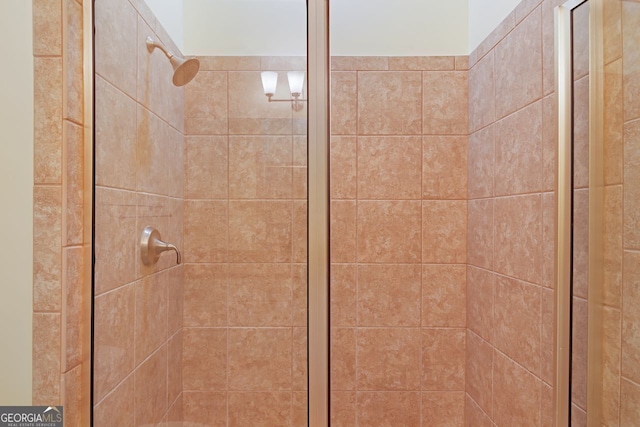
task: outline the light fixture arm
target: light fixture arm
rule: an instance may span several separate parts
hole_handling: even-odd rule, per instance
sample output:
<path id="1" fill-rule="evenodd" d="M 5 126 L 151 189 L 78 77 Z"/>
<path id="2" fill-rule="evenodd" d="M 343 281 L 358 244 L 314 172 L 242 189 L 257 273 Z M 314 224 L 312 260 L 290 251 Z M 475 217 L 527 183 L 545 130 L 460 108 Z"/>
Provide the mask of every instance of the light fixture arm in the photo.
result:
<path id="1" fill-rule="evenodd" d="M 268 102 L 291 102 L 293 111 L 301 111 L 304 107 L 304 103 L 306 103 L 308 99 L 301 99 L 299 94 L 292 94 L 292 99 L 279 99 L 273 98 L 273 94 L 266 94 L 267 98 L 268 98 Z"/>

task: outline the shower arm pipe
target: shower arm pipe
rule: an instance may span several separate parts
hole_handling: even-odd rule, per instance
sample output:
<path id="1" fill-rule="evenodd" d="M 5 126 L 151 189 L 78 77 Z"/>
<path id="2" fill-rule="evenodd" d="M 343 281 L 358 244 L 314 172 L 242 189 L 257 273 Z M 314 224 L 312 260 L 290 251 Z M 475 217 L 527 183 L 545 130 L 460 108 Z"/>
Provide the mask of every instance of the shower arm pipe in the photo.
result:
<path id="1" fill-rule="evenodd" d="M 157 48 L 161 50 L 169 60 L 174 57 L 174 54 L 167 49 L 164 45 L 156 41 L 151 37 L 147 35 L 146 41 L 147 49 L 149 53 L 152 53 L 155 48 Z"/>
<path id="2" fill-rule="evenodd" d="M 199 70 L 200 64 L 197 58 L 185 58 L 175 54 L 168 49 L 163 44 L 148 36 L 146 40 L 147 49 L 150 55 L 157 48 L 161 50 L 168 59 L 174 71 L 172 79 L 174 85 L 178 87 L 183 86 L 191 81 L 195 77 Z"/>

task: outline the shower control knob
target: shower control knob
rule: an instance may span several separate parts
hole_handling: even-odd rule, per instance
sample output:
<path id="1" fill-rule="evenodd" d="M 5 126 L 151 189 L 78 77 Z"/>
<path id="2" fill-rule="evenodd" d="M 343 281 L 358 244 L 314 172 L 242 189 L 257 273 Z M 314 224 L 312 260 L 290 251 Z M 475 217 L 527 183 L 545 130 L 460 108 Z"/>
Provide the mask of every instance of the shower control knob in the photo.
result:
<path id="1" fill-rule="evenodd" d="M 141 257 L 144 265 L 152 265 L 157 262 L 162 252 L 168 251 L 172 250 L 176 252 L 177 260 L 177 264 L 181 264 L 181 256 L 180 252 L 176 246 L 161 240 L 161 236 L 158 230 L 151 226 L 146 226 L 143 231 L 141 238 Z"/>

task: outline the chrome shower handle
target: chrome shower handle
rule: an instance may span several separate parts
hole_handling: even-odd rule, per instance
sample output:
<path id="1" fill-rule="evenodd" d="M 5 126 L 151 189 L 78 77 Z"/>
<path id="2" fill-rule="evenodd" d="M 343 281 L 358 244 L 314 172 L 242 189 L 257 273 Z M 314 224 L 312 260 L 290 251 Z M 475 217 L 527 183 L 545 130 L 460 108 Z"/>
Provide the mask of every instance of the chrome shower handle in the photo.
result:
<path id="1" fill-rule="evenodd" d="M 162 252 L 172 250 L 176 252 L 177 262 L 178 265 L 181 264 L 181 256 L 180 252 L 176 246 L 172 244 L 165 242 L 161 240 L 157 240 L 159 241 L 156 241 L 156 252 L 159 256 Z"/>
<path id="2" fill-rule="evenodd" d="M 162 241 L 158 230 L 151 226 L 146 226 L 143 231 L 141 238 L 141 257 L 144 265 L 152 265 L 157 262 L 162 252 L 173 250 L 176 252 L 177 260 L 177 264 L 181 264 L 181 253 L 175 245 Z"/>

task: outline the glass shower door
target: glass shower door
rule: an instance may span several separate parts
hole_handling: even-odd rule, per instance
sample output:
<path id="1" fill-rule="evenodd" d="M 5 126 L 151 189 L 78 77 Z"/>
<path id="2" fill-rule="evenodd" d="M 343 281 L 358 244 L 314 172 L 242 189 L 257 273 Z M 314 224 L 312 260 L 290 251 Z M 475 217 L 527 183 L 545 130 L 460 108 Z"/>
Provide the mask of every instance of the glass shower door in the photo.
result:
<path id="1" fill-rule="evenodd" d="M 559 200 L 567 215 L 559 215 L 559 243 L 558 334 L 561 363 L 558 370 L 558 425 L 635 425 L 640 416 L 640 389 L 637 385 L 640 348 L 635 332 L 639 324 L 638 314 L 638 217 L 634 213 L 638 204 L 638 119 L 640 115 L 636 94 L 639 86 L 638 26 L 640 10 L 636 2 L 623 1 L 603 2 L 575 0 L 566 2 L 558 8 L 558 32 L 563 52 L 559 59 L 559 84 L 563 89 L 560 99 L 560 171 Z"/>
<path id="2" fill-rule="evenodd" d="M 97 0 L 95 8 L 96 36 L 96 122 L 93 425 L 155 425 L 159 423 L 196 426 L 307 425 L 307 112 L 306 3 L 301 1 L 187 1 L 179 11 L 153 1 Z M 173 251 L 162 252 L 156 263 L 146 264 L 141 256 L 141 235 L 147 226 L 155 227 L 164 242 L 175 245 L 182 258 L 179 265 Z M 197 57 L 200 69 L 194 79 L 179 88 L 172 83 L 175 64 L 183 55 Z M 161 49 L 147 50 L 147 36 L 154 39 L 175 56 L 170 61 Z"/>
<path id="3" fill-rule="evenodd" d="M 331 352 L 331 426 L 371 426 L 464 425 L 465 404 L 465 365 L 467 266 L 467 200 L 468 78 L 467 41 L 445 48 L 442 40 L 457 44 L 460 35 L 438 28 L 438 21 L 466 27 L 466 18 L 455 6 L 438 8 L 431 2 L 403 3 L 403 7 L 391 2 L 334 1 L 331 8 L 331 133 L 330 145 L 331 171 Z"/>

